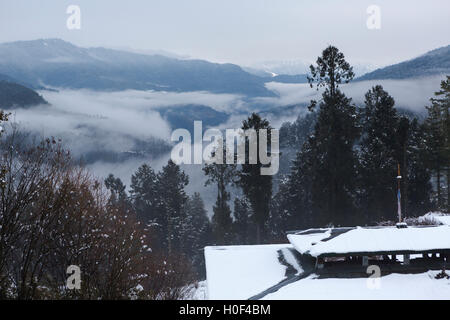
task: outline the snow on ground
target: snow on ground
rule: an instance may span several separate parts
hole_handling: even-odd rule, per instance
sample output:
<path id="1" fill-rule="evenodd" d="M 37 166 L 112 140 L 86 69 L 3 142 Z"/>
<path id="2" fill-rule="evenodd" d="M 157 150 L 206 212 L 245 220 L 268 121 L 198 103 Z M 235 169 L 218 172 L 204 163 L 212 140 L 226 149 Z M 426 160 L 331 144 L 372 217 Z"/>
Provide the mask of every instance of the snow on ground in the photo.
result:
<path id="1" fill-rule="evenodd" d="M 450 214 L 446 214 L 441 212 L 430 212 L 423 216 L 419 217 L 419 222 L 422 221 L 435 221 L 442 224 L 446 225 L 450 225 Z"/>
<path id="2" fill-rule="evenodd" d="M 243 299 L 247 299 L 282 281 L 285 277 L 286 266 L 282 265 L 278 259 L 278 251 L 283 249 L 292 248 L 291 244 L 283 244 L 279 245 L 257 245 L 237 246 L 205 247 L 205 258 L 207 275 L 208 293 L 208 298 L 213 300 L 222 299 L 235 299 L 239 300 Z"/>
<path id="3" fill-rule="evenodd" d="M 379 278 L 379 287 L 376 286 L 372 279 L 364 278 L 359 278 L 343 279 L 339 278 L 317 279 L 315 274 L 286 286 L 275 292 L 264 297 L 263 299 L 284 300 L 310 299 L 321 300 L 335 299 L 340 300 L 352 299 L 359 300 L 400 299 L 414 300 L 415 299 L 438 300 L 446 300 L 450 299 L 450 280 L 446 279 L 435 279 L 436 271 L 431 271 L 421 274 L 392 274 Z"/>
<path id="4" fill-rule="evenodd" d="M 208 299 L 207 283 L 206 280 L 204 280 L 189 286 L 190 287 L 186 288 L 187 291 L 185 299 L 188 300 L 204 300 Z"/>
<path id="5" fill-rule="evenodd" d="M 410 227 L 402 229 L 398 229 L 394 227 L 379 228 L 371 229 L 358 227 L 335 237 L 327 241 L 319 241 L 315 244 L 310 242 L 311 235 L 289 235 L 289 241 L 294 245 L 296 249 L 302 253 L 307 252 L 312 256 L 317 257 L 323 254 L 330 253 L 344 253 L 398 251 L 423 251 L 435 249 L 446 249 L 450 248 L 450 226 L 444 225 L 435 227 Z M 325 236 L 321 232 L 320 237 Z"/>

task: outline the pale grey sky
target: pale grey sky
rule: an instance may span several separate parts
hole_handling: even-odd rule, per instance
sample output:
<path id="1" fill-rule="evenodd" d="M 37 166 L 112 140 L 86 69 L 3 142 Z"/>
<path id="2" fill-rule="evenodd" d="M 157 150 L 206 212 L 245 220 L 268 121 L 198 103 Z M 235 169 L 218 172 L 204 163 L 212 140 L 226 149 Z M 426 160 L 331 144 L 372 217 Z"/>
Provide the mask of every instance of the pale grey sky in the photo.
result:
<path id="1" fill-rule="evenodd" d="M 129 47 L 143 50 L 158 49 L 219 62 L 230 62 L 247 65 L 266 60 L 313 60 L 327 44 L 335 44 L 354 62 L 369 63 L 383 65 L 409 59 L 432 49 L 450 44 L 450 1 L 445 0 L 277 0 L 70 0 L 0 0 L 0 42 L 46 38 L 61 38 L 81 46 Z M 79 5 L 81 9 L 81 30 L 67 30 L 66 25 L 66 9 L 70 4 Z M 367 7 L 373 3 L 381 8 L 381 30 L 367 30 Z"/>

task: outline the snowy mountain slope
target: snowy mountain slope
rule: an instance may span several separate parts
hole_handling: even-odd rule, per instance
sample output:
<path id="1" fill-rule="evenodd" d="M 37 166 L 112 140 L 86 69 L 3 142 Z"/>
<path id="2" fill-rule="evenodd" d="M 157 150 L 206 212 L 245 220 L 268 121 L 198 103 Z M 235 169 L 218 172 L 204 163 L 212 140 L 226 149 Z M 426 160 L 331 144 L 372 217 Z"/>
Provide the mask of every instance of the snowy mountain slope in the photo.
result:
<path id="1" fill-rule="evenodd" d="M 147 55 L 103 48 L 82 48 L 59 39 L 43 39 L 39 40 L 11 42 L 0 44 L 0 72 L 21 81 L 29 83 L 36 87 L 43 86 L 78 89 L 85 88 L 100 90 L 123 90 L 128 89 L 166 91 L 208 91 L 216 93 L 236 93 L 251 96 L 275 96 L 272 92 L 265 88 L 263 78 L 247 73 L 237 65 L 212 63 L 202 60 L 182 60 L 159 55 Z"/>
<path id="2" fill-rule="evenodd" d="M 436 49 L 428 52 L 416 58 L 396 64 L 375 70 L 366 74 L 355 80 L 367 80 L 390 79 L 402 79 L 418 77 L 422 77 L 440 74 L 450 74 L 450 44 L 448 46 Z"/>
<path id="3" fill-rule="evenodd" d="M 262 72 L 269 73 L 273 75 L 290 75 L 292 76 L 306 74 L 310 72 L 309 66 L 315 63 L 315 60 L 308 61 L 297 59 L 292 60 L 277 60 L 257 62 L 248 67 L 248 70 L 256 74 L 261 74 Z M 351 65 L 353 66 L 353 70 L 357 76 L 359 76 L 372 71 L 378 67 L 374 65 L 369 63 L 363 63 L 350 61 Z"/>

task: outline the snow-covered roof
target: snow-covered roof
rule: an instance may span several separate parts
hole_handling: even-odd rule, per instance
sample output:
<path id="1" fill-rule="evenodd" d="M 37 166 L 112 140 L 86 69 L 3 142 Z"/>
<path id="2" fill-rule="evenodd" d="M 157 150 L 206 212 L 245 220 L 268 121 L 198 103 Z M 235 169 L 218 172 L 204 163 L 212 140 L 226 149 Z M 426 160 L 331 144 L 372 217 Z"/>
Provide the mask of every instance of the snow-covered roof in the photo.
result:
<path id="1" fill-rule="evenodd" d="M 309 254 L 316 257 L 329 254 L 364 253 L 395 252 L 413 253 L 437 250 L 450 250 L 450 225 L 443 226 L 411 227 L 400 229 L 394 227 L 366 228 L 336 228 L 312 229 L 287 235 L 292 244 L 237 246 L 205 247 L 208 299 L 373 299 L 448 299 L 450 292 L 450 279 L 437 279 L 438 270 L 432 270 L 418 274 L 391 273 L 375 280 L 367 276 L 342 278 L 324 277 L 316 272 L 313 266 L 313 259 L 307 256 L 295 255 L 295 249 L 303 254 Z M 450 216 L 440 213 L 431 213 L 421 218 L 432 216 L 444 224 Z M 380 285 L 374 287 L 373 280 Z M 203 298 L 205 289 L 201 287 Z"/>
<path id="2" fill-rule="evenodd" d="M 408 253 L 433 251 L 434 250 L 450 250 L 450 225 L 442 225 L 444 226 L 420 227 L 411 227 L 400 229 L 394 227 L 374 228 L 364 228 L 358 227 L 354 229 L 346 230 L 333 236 L 333 229 L 321 229 L 314 233 L 306 232 L 299 234 L 289 234 L 288 238 L 290 242 L 296 250 L 303 254 L 308 254 L 314 257 L 327 256 L 335 256 L 341 254 L 351 254 L 401 252 Z"/>

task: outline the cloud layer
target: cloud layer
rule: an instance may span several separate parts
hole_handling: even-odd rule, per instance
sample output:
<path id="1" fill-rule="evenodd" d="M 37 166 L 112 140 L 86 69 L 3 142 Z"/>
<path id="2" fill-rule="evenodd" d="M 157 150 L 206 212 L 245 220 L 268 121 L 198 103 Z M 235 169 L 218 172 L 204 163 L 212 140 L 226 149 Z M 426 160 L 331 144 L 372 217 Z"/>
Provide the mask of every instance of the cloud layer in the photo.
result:
<path id="1" fill-rule="evenodd" d="M 425 111 L 424 106 L 429 105 L 429 100 L 439 88 L 440 82 L 446 76 L 434 76 L 422 78 L 401 80 L 380 80 L 352 82 L 341 86 L 342 89 L 348 97 L 352 97 L 357 104 L 362 104 L 364 101 L 364 94 L 373 86 L 379 84 L 394 97 L 397 107 L 407 108 L 407 109 L 418 112 Z M 310 88 L 308 84 L 287 84 L 270 82 L 266 84 L 267 88 L 278 93 L 280 97 L 274 98 L 258 98 L 258 101 L 274 105 L 289 105 L 299 103 L 308 103 L 312 99 L 318 99 L 320 96 L 320 92 Z"/>
<path id="2" fill-rule="evenodd" d="M 320 98 L 320 93 L 305 84 L 284 84 L 271 82 L 266 84 L 267 88 L 277 93 L 279 97 L 249 99 L 241 96 L 228 94 L 214 94 L 206 92 L 184 92 L 178 93 L 143 91 L 97 92 L 86 90 L 62 90 L 58 92 L 44 91 L 40 92 L 50 104 L 24 109 L 13 110 L 12 120 L 18 123 L 21 128 L 37 133 L 44 137 L 49 136 L 61 137 L 66 146 L 77 156 L 96 151 L 103 151 L 119 153 L 139 149 L 135 141 L 145 142 L 155 138 L 169 142 L 172 131 L 171 127 L 160 115 L 157 109 L 167 107 L 181 107 L 188 104 L 205 105 L 230 114 L 229 120 L 218 128 L 223 129 L 240 127 L 244 118 L 252 111 L 262 111 L 263 116 L 269 119 L 273 127 L 277 128 L 285 121 L 293 121 L 301 112 L 306 112 L 304 106 L 285 110 L 283 106 L 308 103 L 312 99 Z M 374 84 L 380 84 L 397 100 L 395 105 L 419 112 L 425 110 L 424 106 L 429 103 L 429 99 L 438 88 L 442 77 L 431 77 L 422 79 L 372 81 L 356 82 L 342 86 L 343 91 L 357 103 L 362 104 L 364 100 L 364 95 Z M 150 158 L 128 158 L 120 162 L 96 161 L 88 166 L 96 176 L 104 177 L 112 173 L 119 177 L 129 186 L 131 176 L 142 163 L 147 162 L 156 170 L 160 170 L 162 166 L 166 164 L 170 154 L 166 153 Z M 214 188 L 203 186 L 205 180 L 200 166 L 182 166 L 190 176 L 191 181 L 187 192 L 201 191 L 207 206 L 210 211 L 216 198 Z"/>

